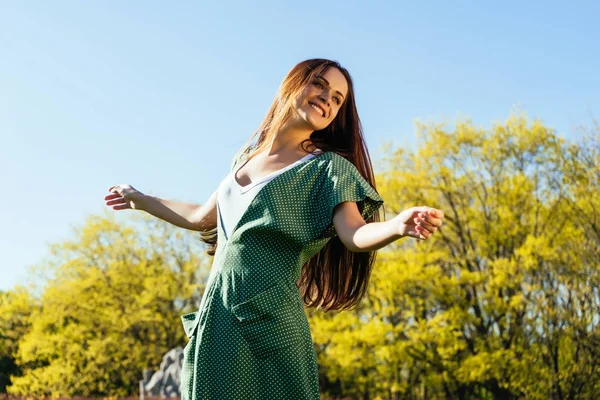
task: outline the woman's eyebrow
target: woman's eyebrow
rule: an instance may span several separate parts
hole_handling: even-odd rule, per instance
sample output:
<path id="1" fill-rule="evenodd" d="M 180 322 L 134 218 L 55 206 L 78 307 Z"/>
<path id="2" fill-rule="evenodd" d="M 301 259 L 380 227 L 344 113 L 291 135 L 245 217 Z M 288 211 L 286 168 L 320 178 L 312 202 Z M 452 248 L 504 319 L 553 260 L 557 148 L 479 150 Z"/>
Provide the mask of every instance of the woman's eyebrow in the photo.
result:
<path id="1" fill-rule="evenodd" d="M 330 87 L 331 87 L 330 83 L 325 78 L 321 76 L 317 76 L 317 78 L 322 80 Z M 343 99 L 344 97 L 344 96 L 340 91 L 336 90 L 337 95 L 338 93 Z"/>

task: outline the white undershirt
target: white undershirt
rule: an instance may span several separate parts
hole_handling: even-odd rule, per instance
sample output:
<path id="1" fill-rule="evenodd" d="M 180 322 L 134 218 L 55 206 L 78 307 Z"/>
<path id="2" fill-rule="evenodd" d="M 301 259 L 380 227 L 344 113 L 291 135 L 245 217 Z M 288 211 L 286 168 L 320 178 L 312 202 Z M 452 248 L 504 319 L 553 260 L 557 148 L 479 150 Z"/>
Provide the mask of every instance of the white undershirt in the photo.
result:
<path id="1" fill-rule="evenodd" d="M 252 201 L 264 185 L 282 173 L 295 166 L 315 157 L 322 151 L 318 149 L 310 153 L 288 166 L 267 175 L 243 187 L 235 180 L 234 175 L 245 163 L 237 167 L 226 176 L 219 185 L 217 195 L 217 201 L 221 218 L 221 223 L 225 232 L 225 236 L 229 239 L 229 234 L 235 227 Z"/>

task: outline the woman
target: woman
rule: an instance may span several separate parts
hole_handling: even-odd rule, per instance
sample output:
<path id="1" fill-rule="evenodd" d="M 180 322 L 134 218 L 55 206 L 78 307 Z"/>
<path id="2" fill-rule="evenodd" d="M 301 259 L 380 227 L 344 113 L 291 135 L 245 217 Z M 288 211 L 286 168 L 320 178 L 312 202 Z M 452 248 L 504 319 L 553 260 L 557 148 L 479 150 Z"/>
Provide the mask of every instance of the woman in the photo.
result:
<path id="1" fill-rule="evenodd" d="M 443 222 L 443 212 L 429 207 L 412 207 L 387 221 L 379 222 L 377 211 L 384 202 L 376 190 L 370 161 L 356 108 L 351 77 L 339 63 L 322 59 L 311 59 L 298 64 L 287 74 L 261 126 L 234 158 L 228 175 L 204 205 L 184 204 L 146 196 L 128 185 L 111 187 L 106 204 L 118 210 L 131 208 L 140 209 L 180 227 L 200 231 L 203 241 L 213 245 L 208 253 L 215 256 L 199 311 L 181 316 L 189 341 L 185 348 L 181 387 L 182 399 L 319 399 L 318 368 L 304 305 L 330 310 L 351 308 L 359 302 L 366 290 L 376 250 L 405 236 L 423 240 L 429 238 Z"/>

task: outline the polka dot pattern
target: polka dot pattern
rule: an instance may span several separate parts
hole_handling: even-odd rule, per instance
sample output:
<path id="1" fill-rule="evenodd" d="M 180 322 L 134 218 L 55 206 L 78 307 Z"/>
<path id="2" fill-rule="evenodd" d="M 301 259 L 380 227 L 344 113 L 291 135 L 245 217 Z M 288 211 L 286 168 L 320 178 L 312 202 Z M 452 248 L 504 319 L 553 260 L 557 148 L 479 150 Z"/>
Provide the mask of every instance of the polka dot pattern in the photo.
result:
<path id="1" fill-rule="evenodd" d="M 263 399 L 310 400 L 319 399 L 318 366 L 308 322 L 299 290 L 296 286 L 304 263 L 326 245 L 327 241 L 336 234 L 332 222 L 333 207 L 343 201 L 356 201 L 365 220 L 384 202 L 350 162 L 333 152 L 324 152 L 281 173 L 261 188 L 227 238 L 223 233 L 223 227 L 218 224 L 218 245 L 199 311 L 181 316 L 184 330 L 189 339 L 184 351 L 184 361 L 181 378 L 181 394 L 183 400 L 244 400 Z M 242 152 L 234 158 L 231 169 L 246 159 L 248 152 Z"/>

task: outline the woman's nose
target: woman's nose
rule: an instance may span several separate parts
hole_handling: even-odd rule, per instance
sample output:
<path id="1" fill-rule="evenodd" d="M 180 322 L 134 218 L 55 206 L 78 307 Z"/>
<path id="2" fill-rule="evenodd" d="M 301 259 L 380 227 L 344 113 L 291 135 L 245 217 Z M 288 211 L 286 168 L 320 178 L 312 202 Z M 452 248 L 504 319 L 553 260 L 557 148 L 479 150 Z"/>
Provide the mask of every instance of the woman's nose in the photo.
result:
<path id="1" fill-rule="evenodd" d="M 327 104 L 329 104 L 330 99 L 330 95 L 328 91 L 323 91 L 319 96 L 322 101 Z"/>

